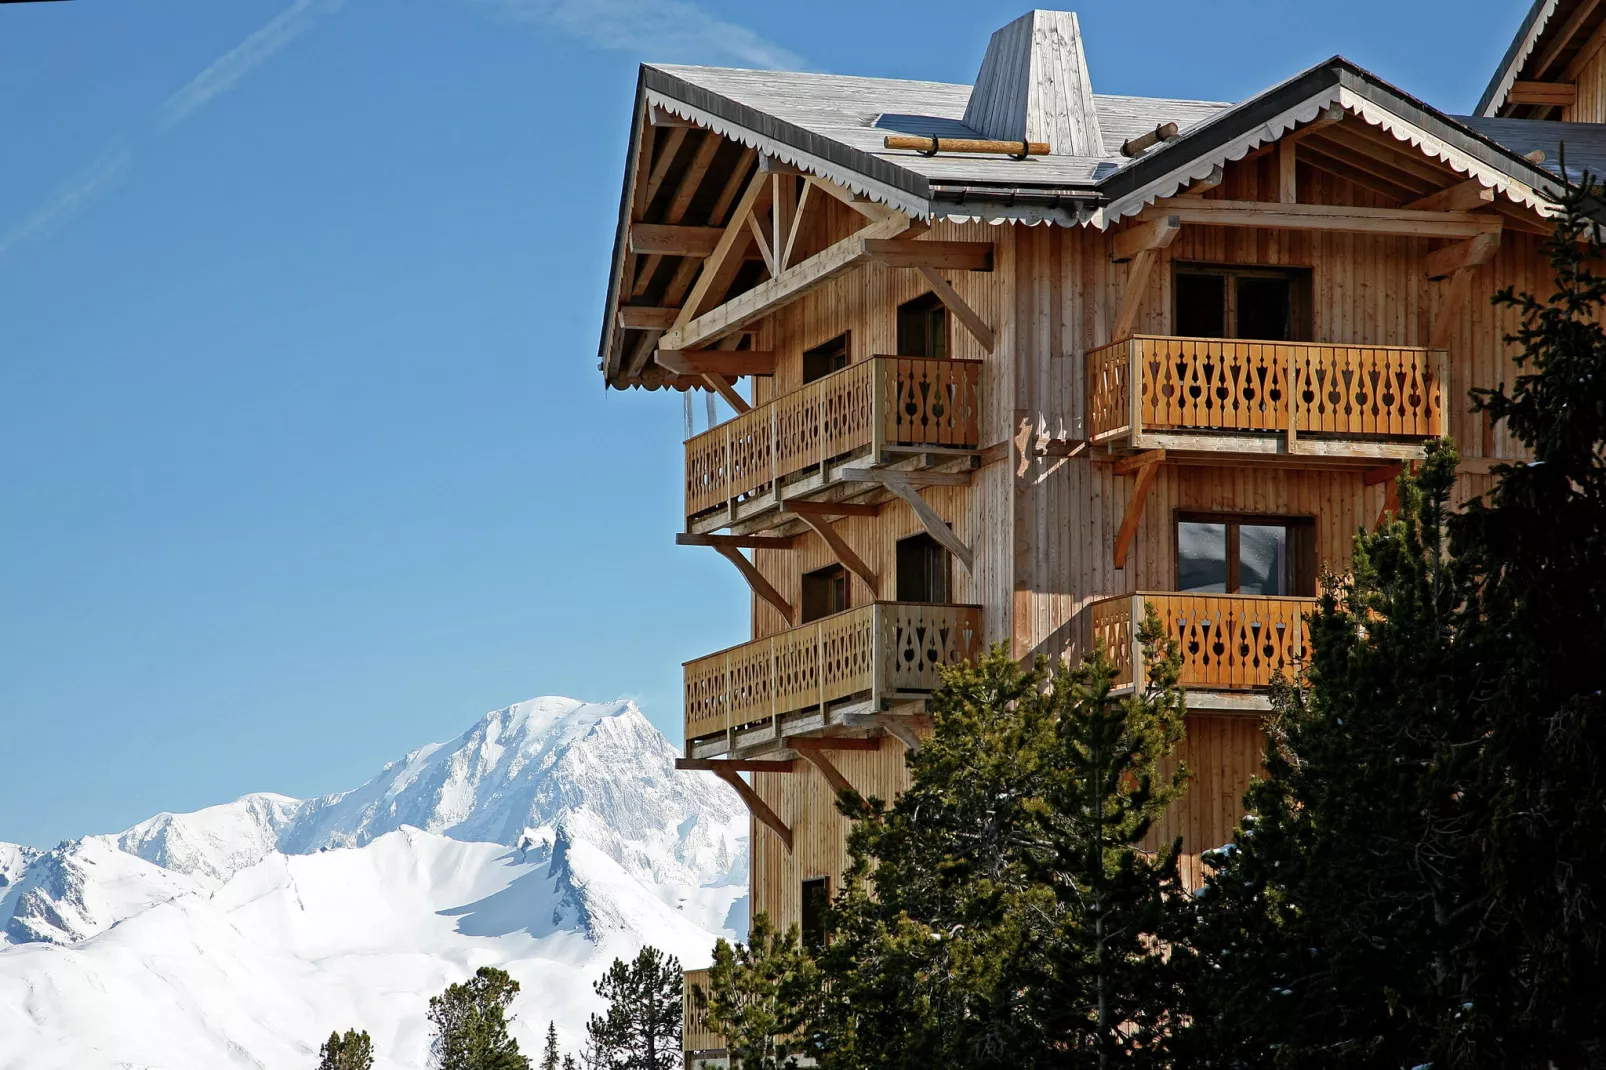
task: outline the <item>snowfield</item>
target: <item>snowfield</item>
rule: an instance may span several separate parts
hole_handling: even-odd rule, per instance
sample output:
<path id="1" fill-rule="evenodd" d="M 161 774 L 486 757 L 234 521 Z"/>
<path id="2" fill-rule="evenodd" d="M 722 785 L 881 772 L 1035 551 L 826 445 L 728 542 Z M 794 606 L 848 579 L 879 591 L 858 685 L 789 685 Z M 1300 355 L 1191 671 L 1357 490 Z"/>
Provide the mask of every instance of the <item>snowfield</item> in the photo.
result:
<path id="1" fill-rule="evenodd" d="M 356 791 L 305 801 L 263 794 L 186 815 L 162 814 L 118 835 L 86 837 L 44 853 L 0 843 L 0 1070 L 301 1070 L 315 1065 L 317 1047 L 331 1030 L 356 1027 L 372 1033 L 381 1070 L 422 1070 L 428 1052 L 427 999 L 484 964 L 501 966 L 521 982 L 515 1031 L 525 1052 L 535 1053 L 548 1020 L 556 1021 L 564 1050 L 579 1051 L 585 1018 L 599 1007 L 590 984 L 612 960 L 652 943 L 693 966 L 706 964 L 716 936 L 741 937 L 746 929 L 746 814 L 733 793 L 716 779 L 674 772 L 675 751 L 630 702 L 591 704 L 545 697 L 489 714 L 459 740 L 410 753 Z"/>

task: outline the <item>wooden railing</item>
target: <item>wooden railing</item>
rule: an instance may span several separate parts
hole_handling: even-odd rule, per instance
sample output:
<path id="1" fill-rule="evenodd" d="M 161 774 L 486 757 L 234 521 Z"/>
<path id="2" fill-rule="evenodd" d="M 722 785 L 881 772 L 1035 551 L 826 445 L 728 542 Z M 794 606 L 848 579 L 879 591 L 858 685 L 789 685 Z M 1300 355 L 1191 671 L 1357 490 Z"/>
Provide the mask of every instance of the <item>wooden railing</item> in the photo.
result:
<path id="1" fill-rule="evenodd" d="M 686 511 L 689 518 L 745 500 L 789 476 L 867 448 L 873 455 L 890 446 L 979 449 L 979 402 L 980 362 L 902 357 L 873 357 L 821 378 L 686 441 Z"/>
<path id="2" fill-rule="evenodd" d="M 1277 676 L 1288 674 L 1309 655 L 1309 636 L 1304 617 L 1316 605 L 1313 598 L 1204 594 L 1142 593 L 1096 602 L 1090 608 L 1093 639 L 1101 640 L 1118 671 L 1118 685 L 1132 685 L 1134 668 L 1141 660 L 1136 633 L 1148 603 L 1154 606 L 1165 635 L 1179 642 L 1182 659 L 1182 686 L 1207 690 L 1244 690 L 1268 687 Z"/>
<path id="3" fill-rule="evenodd" d="M 710 987 L 708 969 L 685 971 L 683 982 L 683 1029 L 682 1050 L 686 1052 L 716 1051 L 725 1048 L 724 1038 L 707 1027 L 707 1009 L 696 999 L 696 992 L 699 986 L 706 997 Z"/>
<path id="4" fill-rule="evenodd" d="M 685 739 L 698 739 L 767 718 L 821 706 L 862 695 L 873 699 L 902 693 L 929 692 L 938 686 L 941 668 L 977 658 L 982 640 L 980 606 L 878 602 L 831 616 L 770 637 L 743 644 L 684 664 Z"/>
<path id="5" fill-rule="evenodd" d="M 1088 436 L 1097 441 L 1142 431 L 1238 431 L 1287 433 L 1292 422 L 1294 433 L 1346 437 L 1427 438 L 1442 434 L 1445 351 L 1408 347 L 1262 342 L 1216 339 L 1134 336 L 1088 353 Z"/>

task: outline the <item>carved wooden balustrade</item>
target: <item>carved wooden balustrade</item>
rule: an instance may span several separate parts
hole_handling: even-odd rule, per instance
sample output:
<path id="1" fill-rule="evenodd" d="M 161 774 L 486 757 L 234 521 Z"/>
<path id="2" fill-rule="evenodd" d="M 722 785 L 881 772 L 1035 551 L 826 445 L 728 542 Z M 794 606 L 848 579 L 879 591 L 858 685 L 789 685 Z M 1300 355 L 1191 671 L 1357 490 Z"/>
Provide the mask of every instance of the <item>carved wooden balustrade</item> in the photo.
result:
<path id="1" fill-rule="evenodd" d="M 860 698 L 877 705 L 881 699 L 935 690 L 942 667 L 976 659 L 982 643 L 980 606 L 880 602 L 836 614 L 770 637 L 745 643 L 684 664 L 685 736 L 689 742 L 774 717 Z"/>
<path id="2" fill-rule="evenodd" d="M 699 987 L 705 996 L 710 990 L 709 969 L 685 971 L 683 981 L 683 1027 L 682 1050 L 689 1053 L 722 1051 L 725 1046 L 724 1038 L 707 1026 L 707 1012 L 705 1004 L 696 998 Z"/>
<path id="3" fill-rule="evenodd" d="M 1148 605 L 1154 605 L 1165 636 L 1178 641 L 1182 658 L 1181 684 L 1186 688 L 1228 691 L 1266 688 L 1280 675 L 1291 674 L 1297 664 L 1309 655 L 1309 636 L 1304 617 L 1316 605 L 1313 598 L 1204 594 L 1143 593 L 1095 602 L 1090 608 L 1092 636 L 1103 643 L 1118 672 L 1118 686 L 1133 685 L 1135 665 L 1142 666 L 1136 632 Z"/>
<path id="4" fill-rule="evenodd" d="M 979 390 L 981 362 L 880 356 L 856 363 L 759 406 L 686 442 L 686 511 L 689 519 L 734 506 L 773 490 L 789 478 L 862 453 L 878 459 L 883 450 L 928 448 L 973 450 L 979 448 Z"/>
<path id="5" fill-rule="evenodd" d="M 1363 439 L 1373 438 L 1424 439 L 1442 434 L 1445 351 L 1393 346 L 1362 346 L 1146 336 L 1135 336 L 1089 352 L 1087 394 L 1088 434 L 1096 443 L 1137 436 L 1145 432 L 1253 432 Z"/>

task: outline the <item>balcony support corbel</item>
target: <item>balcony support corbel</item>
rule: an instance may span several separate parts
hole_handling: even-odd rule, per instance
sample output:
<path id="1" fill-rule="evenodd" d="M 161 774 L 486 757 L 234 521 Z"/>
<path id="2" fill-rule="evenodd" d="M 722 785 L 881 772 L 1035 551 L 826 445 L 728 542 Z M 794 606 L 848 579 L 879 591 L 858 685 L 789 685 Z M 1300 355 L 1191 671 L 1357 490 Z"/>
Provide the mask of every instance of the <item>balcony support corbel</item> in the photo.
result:
<path id="1" fill-rule="evenodd" d="M 872 469 L 851 469 L 851 478 L 879 484 L 908 504 L 929 535 L 956 556 L 970 574 L 974 572 L 973 552 L 954 532 L 950 526 L 920 495 L 911 478 L 911 474 L 893 469 Z"/>
<path id="2" fill-rule="evenodd" d="M 862 795 L 851 784 L 827 755 L 827 751 L 838 750 L 875 751 L 880 749 L 880 740 L 873 738 L 797 737 L 786 740 L 786 744 L 806 761 L 820 772 L 838 795 L 848 794 L 857 799 L 862 799 Z"/>
<path id="3" fill-rule="evenodd" d="M 994 352 L 996 341 L 995 333 L 974 310 L 934 268 L 922 264 L 917 269 L 931 287 L 934 294 L 988 353 Z"/>
<path id="4" fill-rule="evenodd" d="M 1136 474 L 1136 478 L 1128 505 L 1116 538 L 1113 564 L 1118 571 L 1125 568 L 1128 551 L 1137 530 L 1151 485 L 1166 457 L 1165 449 L 1157 449 L 1117 461 L 1114 470 L 1116 475 Z"/>
<path id="5" fill-rule="evenodd" d="M 1122 340 L 1131 334 L 1162 250 L 1173 244 L 1181 232 L 1181 221 L 1177 215 L 1164 215 L 1135 226 L 1117 237 L 1115 244 L 1116 261 L 1131 260 L 1127 283 L 1111 340 Z"/>
<path id="6" fill-rule="evenodd" d="M 749 537 L 706 535 L 679 533 L 676 537 L 676 544 L 710 546 L 735 566 L 752 589 L 754 593 L 777 609 L 788 623 L 795 623 L 795 610 L 747 557 L 741 553 L 742 548 L 759 549 L 792 549 L 792 542 L 789 538 L 769 537 Z"/>
<path id="7" fill-rule="evenodd" d="M 792 511 L 824 541 L 839 562 L 862 580 L 876 597 L 880 598 L 880 583 L 878 575 L 857 554 L 843 537 L 835 531 L 831 521 L 825 516 L 812 511 Z"/>
<path id="8" fill-rule="evenodd" d="M 712 772 L 736 791 L 753 816 L 777 835 L 789 854 L 793 849 L 793 832 L 739 774 L 743 771 L 758 772 L 792 772 L 793 761 L 750 761 L 682 759 L 676 760 L 677 770 L 699 770 Z"/>

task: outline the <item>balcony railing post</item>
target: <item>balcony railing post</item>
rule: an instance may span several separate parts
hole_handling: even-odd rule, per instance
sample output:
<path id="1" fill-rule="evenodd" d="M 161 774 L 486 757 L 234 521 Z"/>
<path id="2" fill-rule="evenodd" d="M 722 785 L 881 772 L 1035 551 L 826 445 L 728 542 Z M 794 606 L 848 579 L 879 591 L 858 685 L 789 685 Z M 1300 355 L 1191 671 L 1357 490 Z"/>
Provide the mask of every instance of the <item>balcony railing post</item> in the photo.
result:
<path id="1" fill-rule="evenodd" d="M 872 431 L 871 450 L 871 465 L 879 465 L 886 440 L 886 424 L 891 412 L 891 400 L 888 379 L 897 373 L 895 361 L 872 357 L 871 362 L 870 418 Z"/>
<path id="2" fill-rule="evenodd" d="M 1132 595 L 1129 638 L 1134 694 L 1141 693 L 1146 685 L 1146 666 L 1143 659 L 1143 651 L 1139 632 L 1146 613 L 1145 597 L 1140 594 Z"/>
<path id="3" fill-rule="evenodd" d="M 1128 370 L 1130 441 L 1133 446 L 1137 447 L 1142 429 L 1142 383 L 1141 379 L 1142 369 L 1139 340 L 1135 338 L 1127 339 L 1129 365 Z"/>
<path id="4" fill-rule="evenodd" d="M 882 651 L 883 646 L 882 633 L 884 622 L 884 607 L 882 603 L 872 603 L 870 616 L 871 642 L 870 656 L 871 694 L 871 712 L 880 712 L 884 681 Z"/>
<path id="5" fill-rule="evenodd" d="M 1284 387 L 1287 400 L 1287 429 L 1286 433 L 1287 451 L 1290 455 L 1296 452 L 1297 445 L 1297 427 L 1299 415 L 1298 398 L 1295 388 L 1294 356 L 1291 347 L 1278 347 L 1284 354 L 1285 383 Z"/>

